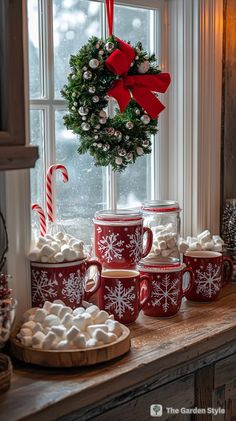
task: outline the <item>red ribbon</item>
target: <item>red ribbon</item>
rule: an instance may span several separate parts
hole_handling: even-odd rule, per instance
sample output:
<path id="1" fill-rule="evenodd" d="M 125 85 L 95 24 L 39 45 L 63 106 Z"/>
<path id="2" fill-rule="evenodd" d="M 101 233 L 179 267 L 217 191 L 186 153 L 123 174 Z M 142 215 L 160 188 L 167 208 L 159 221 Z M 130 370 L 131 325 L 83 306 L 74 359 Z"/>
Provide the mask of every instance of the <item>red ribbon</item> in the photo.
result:
<path id="1" fill-rule="evenodd" d="M 110 37 L 113 33 L 113 27 L 114 9 L 114 0 L 106 0 L 106 10 L 108 23 L 109 35 Z"/>
<path id="2" fill-rule="evenodd" d="M 127 74 L 135 55 L 134 49 L 128 44 L 121 40 L 116 38 L 119 44 L 119 49 L 116 49 L 108 58 L 105 63 L 107 68 L 113 73 L 123 77 L 120 79 L 115 81 L 113 85 L 108 91 L 108 95 L 113 97 L 118 101 L 121 113 L 126 109 L 132 97 L 150 116 L 151 118 L 156 119 L 160 113 L 165 107 L 154 94 L 153 92 L 165 93 L 171 81 L 169 73 L 161 73 L 153 75 L 152 74 L 128 76 Z"/>

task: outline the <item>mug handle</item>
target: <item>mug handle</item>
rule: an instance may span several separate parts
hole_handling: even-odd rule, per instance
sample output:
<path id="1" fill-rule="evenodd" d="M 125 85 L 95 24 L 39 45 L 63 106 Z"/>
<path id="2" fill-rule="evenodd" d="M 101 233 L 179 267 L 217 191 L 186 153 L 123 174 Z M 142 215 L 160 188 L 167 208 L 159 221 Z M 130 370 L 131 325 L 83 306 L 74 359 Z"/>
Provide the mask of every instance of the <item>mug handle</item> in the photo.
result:
<path id="1" fill-rule="evenodd" d="M 143 227 L 143 236 L 146 232 L 147 236 L 147 240 L 145 248 L 143 252 L 142 257 L 143 258 L 147 256 L 151 250 L 153 241 L 153 235 L 152 230 L 148 227 Z"/>
<path id="2" fill-rule="evenodd" d="M 185 298 L 187 293 L 188 295 L 188 292 L 192 289 L 194 285 L 195 277 L 191 266 L 189 266 L 183 269 L 182 278 L 182 284 L 183 282 L 183 276 L 187 273 L 189 273 L 190 277 L 190 281 L 188 286 L 183 291 L 183 287 L 182 290 L 183 295 Z"/>
<path id="3" fill-rule="evenodd" d="M 144 275 L 140 276 L 139 282 L 140 284 L 140 288 L 139 305 L 140 309 L 142 309 L 151 295 L 151 290 L 150 286 L 151 278 L 149 275 Z M 148 282 L 145 284 L 147 288 L 147 293 L 143 300 L 141 301 L 140 297 L 141 295 L 141 282 L 145 280 Z"/>
<path id="4" fill-rule="evenodd" d="M 86 283 L 85 285 L 84 296 L 86 301 L 90 299 L 93 294 L 100 288 L 101 284 L 101 276 L 102 266 L 98 261 L 94 260 L 90 260 L 86 262 L 86 271 L 92 266 L 96 266 L 98 270 L 98 276 L 97 281 L 92 289 L 88 291 L 86 291 Z"/>
<path id="5" fill-rule="evenodd" d="M 227 256 L 223 256 L 223 266 L 228 265 L 229 267 L 229 276 L 227 278 L 222 275 L 222 281 L 223 279 L 222 287 L 225 287 L 230 281 L 232 277 L 233 273 L 233 263 L 231 258 Z"/>

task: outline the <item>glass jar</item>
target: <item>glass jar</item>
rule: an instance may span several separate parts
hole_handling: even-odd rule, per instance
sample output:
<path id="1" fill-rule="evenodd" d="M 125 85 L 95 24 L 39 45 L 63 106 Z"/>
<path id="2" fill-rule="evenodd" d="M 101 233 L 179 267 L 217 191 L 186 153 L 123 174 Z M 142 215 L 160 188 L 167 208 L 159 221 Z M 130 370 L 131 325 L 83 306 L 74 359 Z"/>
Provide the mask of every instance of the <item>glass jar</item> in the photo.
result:
<path id="1" fill-rule="evenodd" d="M 153 245 L 148 257 L 158 265 L 179 264 L 180 262 L 180 254 L 178 248 L 178 243 L 180 232 L 180 212 L 181 210 L 178 203 L 173 201 L 167 201 L 151 201 L 147 202 L 142 205 L 142 210 L 144 218 L 144 226 L 151 228 L 153 235 Z"/>
<path id="2" fill-rule="evenodd" d="M 107 210 L 96 212 L 94 220 L 94 246 L 95 254 L 100 263 L 106 268 L 119 269 L 123 269 L 134 268 L 138 262 L 150 252 L 152 245 L 152 233 L 151 229 L 143 226 L 143 217 L 141 211 L 123 210 L 117 210 L 115 211 Z M 146 245 L 143 247 L 144 239 L 144 233 L 146 238 Z"/>

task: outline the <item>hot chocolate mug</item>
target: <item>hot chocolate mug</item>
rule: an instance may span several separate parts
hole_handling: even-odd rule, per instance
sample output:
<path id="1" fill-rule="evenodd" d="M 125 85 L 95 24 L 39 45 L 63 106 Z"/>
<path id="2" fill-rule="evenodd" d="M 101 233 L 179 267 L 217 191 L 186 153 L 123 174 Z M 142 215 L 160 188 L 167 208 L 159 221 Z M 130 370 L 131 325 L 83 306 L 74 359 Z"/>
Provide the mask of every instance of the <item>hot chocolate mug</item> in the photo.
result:
<path id="1" fill-rule="evenodd" d="M 211 251 L 197 251 L 193 252 L 187 252 L 184 256 L 184 262 L 192 267 L 195 278 L 193 286 L 186 294 L 186 299 L 193 301 L 205 302 L 214 301 L 218 298 L 222 288 L 230 281 L 233 271 L 233 265 L 232 260 L 228 257 L 224 256 L 220 253 Z M 229 270 L 227 274 L 223 270 L 226 263 L 229 267 Z"/>
<path id="2" fill-rule="evenodd" d="M 149 278 L 147 275 L 141 276 L 137 270 L 106 270 L 102 272 L 101 279 L 101 286 L 98 292 L 98 300 L 99 308 L 107 311 L 109 314 L 113 314 L 115 319 L 124 324 L 129 324 L 135 321 L 137 318 L 141 309 L 142 309 L 149 297 L 149 286 L 146 295 L 143 299 L 140 299 L 140 292 L 141 282 Z"/>
<path id="3" fill-rule="evenodd" d="M 32 303 L 33 307 L 42 307 L 45 301 L 53 301 L 56 299 L 61 299 L 65 304 L 73 309 L 80 306 L 83 300 L 89 300 L 92 295 L 100 288 L 100 278 L 102 267 L 98 261 L 84 259 L 79 261 L 60 263 L 56 264 L 31 262 L 31 285 Z M 95 266 L 97 270 L 94 274 L 93 278 L 95 285 L 88 292 L 86 287 L 88 282 L 87 275 L 87 271 L 91 266 Z"/>
<path id="4" fill-rule="evenodd" d="M 151 229 L 143 226 L 143 218 L 141 212 L 136 211 L 122 210 L 113 211 L 107 210 L 96 212 L 94 220 L 94 245 L 95 255 L 104 268 L 111 269 L 135 269 L 137 263 L 144 257 L 148 255 L 151 249 L 153 236 Z M 144 246 L 144 238 L 146 235 L 146 243 Z"/>
<path id="5" fill-rule="evenodd" d="M 143 280 L 141 287 L 141 296 L 144 300 L 145 296 L 147 299 L 143 307 L 143 311 L 145 315 L 153 317 L 169 317 L 177 314 L 180 308 L 183 298 L 193 286 L 194 280 L 192 269 L 184 264 L 161 267 L 141 263 L 138 267 L 140 274 L 143 275 L 149 276 L 149 279 Z M 183 285 L 184 283 L 183 278 L 186 273 L 189 273 L 190 277 L 188 284 L 185 289 Z M 147 296 L 148 286 L 149 288 L 149 299 Z"/>

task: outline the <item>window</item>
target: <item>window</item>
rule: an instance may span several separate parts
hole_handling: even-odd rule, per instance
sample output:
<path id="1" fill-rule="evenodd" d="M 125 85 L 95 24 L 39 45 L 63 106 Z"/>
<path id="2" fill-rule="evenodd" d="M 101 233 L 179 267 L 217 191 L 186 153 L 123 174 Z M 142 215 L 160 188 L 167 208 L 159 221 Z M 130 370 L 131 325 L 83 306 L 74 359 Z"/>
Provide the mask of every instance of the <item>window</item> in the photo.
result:
<path id="1" fill-rule="evenodd" d="M 79 140 L 63 126 L 63 116 L 66 112 L 66 104 L 59 93 L 66 81 L 66 76 L 69 71 L 69 56 L 80 49 L 87 41 L 91 35 L 106 38 L 106 23 L 104 2 L 85 0 L 28 0 L 29 63 L 31 143 L 39 146 L 40 158 L 37 163 L 35 169 L 31 170 L 31 200 L 45 206 L 44 199 L 44 182 L 46 169 L 52 163 L 62 163 L 67 167 L 69 174 L 69 184 L 64 184 L 57 179 L 55 197 L 58 221 L 63 224 L 67 232 L 73 234 L 89 244 L 92 234 L 92 218 L 96 210 L 113 206 L 121 208 L 138 206 L 147 199 L 153 199 L 158 197 L 158 182 L 159 178 L 155 176 L 159 160 L 159 135 L 153 142 L 153 150 L 152 155 L 139 158 L 135 164 L 127 168 L 124 173 L 115 174 L 108 168 L 95 167 L 89 155 L 78 155 L 77 151 Z M 125 40 L 129 40 L 134 44 L 140 40 L 149 51 L 155 51 L 157 57 L 161 58 L 161 1 L 134 1 L 124 2 L 132 5 L 116 4 L 115 11 L 114 33 Z M 34 233 L 38 235 L 38 223 L 36 215 L 32 215 Z M 163 129 L 161 136 L 165 136 Z"/>
<path id="2" fill-rule="evenodd" d="M 159 135 L 153 144 L 153 154 L 128 170 L 123 175 L 109 178 L 107 169 L 93 168 L 89 157 L 76 155 L 77 141 L 64 129 L 62 121 L 65 105 L 59 96 L 60 87 L 64 82 L 70 53 L 80 47 L 91 33 L 97 33 L 101 27 L 101 36 L 105 34 L 105 13 L 103 1 L 75 0 L 28 0 L 29 31 L 29 48 L 31 127 L 31 143 L 39 145 L 41 157 L 31 175 L 31 195 L 28 171 L 10 171 L 6 173 L 6 209 L 9 239 L 8 268 L 13 277 L 13 288 L 18 300 L 18 315 L 22 314 L 31 304 L 29 265 L 26 255 L 29 249 L 31 238 L 30 203 L 44 199 L 44 173 L 49 163 L 61 160 L 68 166 L 70 181 L 69 188 L 58 180 L 58 195 L 57 212 L 68 230 L 78 228 L 79 232 L 89 243 L 92 227 L 90 220 L 95 210 L 110 205 L 115 201 L 121 206 L 142 202 L 146 197 L 178 200 L 183 210 L 182 219 L 182 231 L 184 235 L 194 235 L 207 227 L 216 234 L 219 229 L 220 194 L 220 144 L 223 17 L 223 0 L 131 0 L 116 0 L 116 29 L 125 39 L 143 39 L 150 50 L 154 49 L 160 60 L 161 67 L 171 72 L 172 82 L 167 96 L 161 99 L 168 107 L 159 119 Z M 118 25 L 129 17 L 126 29 Z M 88 229 L 81 233 L 79 220 Z M 68 194 L 65 207 L 61 201 Z M 63 12 L 68 21 L 64 26 Z M 69 20 L 68 10 L 74 12 Z M 79 31 L 78 20 L 84 31 Z M 28 27 L 25 21 L 25 35 Z M 72 220 L 68 220 L 68 215 L 72 216 Z"/>

